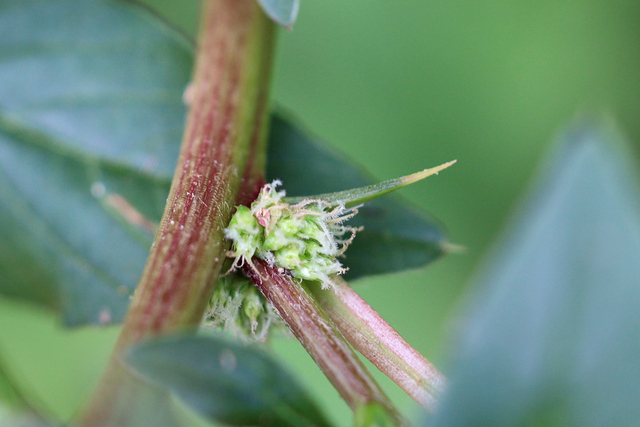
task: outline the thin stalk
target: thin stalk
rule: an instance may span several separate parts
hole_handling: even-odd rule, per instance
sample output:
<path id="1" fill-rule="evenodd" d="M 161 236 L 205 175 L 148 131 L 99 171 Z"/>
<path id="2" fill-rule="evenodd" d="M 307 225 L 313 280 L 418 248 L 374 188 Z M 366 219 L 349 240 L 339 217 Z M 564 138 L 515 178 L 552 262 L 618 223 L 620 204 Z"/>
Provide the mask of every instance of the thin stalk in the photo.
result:
<path id="1" fill-rule="evenodd" d="M 403 339 L 397 331 L 392 327 L 340 277 L 334 278 L 335 292 L 320 289 L 315 283 L 308 283 L 308 288 L 338 329 L 353 346 L 382 372 L 391 379 L 424 408 L 433 411 L 437 403 L 437 399 L 446 385 L 446 378 L 429 362 Z"/>
<path id="2" fill-rule="evenodd" d="M 178 162 L 167 204 L 139 284 L 109 365 L 97 390 L 78 423 L 83 425 L 130 425 L 131 421 L 124 412 L 133 413 L 140 388 L 121 365 L 120 356 L 130 345 L 147 338 L 198 325 L 220 274 L 228 246 L 222 234 L 237 202 L 250 200 L 259 186 L 264 168 L 268 92 L 275 28 L 254 0 L 208 0 L 203 3 L 203 17 L 191 93 L 191 104 Z"/>
<path id="3" fill-rule="evenodd" d="M 274 307 L 277 312 L 349 406 L 354 411 L 370 403 L 378 403 L 386 412 L 390 419 L 398 425 L 404 425 L 403 418 L 364 366 L 356 354 L 307 290 L 286 273 L 279 273 L 275 267 L 271 267 L 264 261 L 254 258 L 253 262 L 254 266 L 245 265 L 244 271 Z"/>

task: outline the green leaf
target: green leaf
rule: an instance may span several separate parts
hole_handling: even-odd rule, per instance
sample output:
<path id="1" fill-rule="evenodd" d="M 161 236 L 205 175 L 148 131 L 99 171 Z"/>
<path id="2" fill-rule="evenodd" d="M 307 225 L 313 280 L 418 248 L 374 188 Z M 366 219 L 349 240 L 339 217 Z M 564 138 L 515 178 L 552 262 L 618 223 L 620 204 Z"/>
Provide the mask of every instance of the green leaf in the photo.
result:
<path id="1" fill-rule="evenodd" d="M 640 285 L 640 204 L 637 180 L 610 142 L 616 138 L 605 128 L 592 125 L 578 128 L 567 134 L 550 167 L 545 170 L 544 177 L 517 216 L 515 222 L 482 274 L 476 289 L 476 299 L 467 314 L 460 343 L 454 351 L 458 359 L 452 372 L 450 388 L 435 419 L 435 426 L 456 426 L 479 425 L 504 426 L 523 425 L 630 426 L 640 424 Z"/>
<path id="2" fill-rule="evenodd" d="M 375 200 L 359 208 L 359 213 L 350 221 L 350 225 L 365 227 L 350 246 L 343 263 L 349 267 L 346 277 L 352 279 L 368 275 L 387 273 L 422 266 L 434 260 L 446 251 L 447 243 L 443 230 L 435 221 L 399 197 L 392 195 L 380 200 Z M 375 181 L 355 163 L 314 137 L 292 124 L 292 120 L 277 115 L 272 119 L 268 153 L 267 176 L 269 180 L 281 179 L 288 195 L 302 197 L 312 194 L 334 193 L 347 188 L 365 187 Z M 391 191 L 398 182 L 391 180 L 386 192 Z M 377 191 L 374 184 L 372 194 Z"/>
<path id="3" fill-rule="evenodd" d="M 370 402 L 359 406 L 354 413 L 354 418 L 353 427 L 394 427 L 398 425 L 390 416 L 387 410 L 378 403 L 374 402 Z"/>
<path id="4" fill-rule="evenodd" d="M 0 293 L 30 299 L 62 311 L 67 325 L 119 321 L 125 313 L 130 295 L 142 270 L 153 233 L 153 224 L 158 221 L 164 205 L 178 152 L 185 112 L 180 98 L 190 76 L 192 56 L 189 44 L 145 11 L 129 3 L 103 0 L 25 0 L 20 2 L 0 1 L 0 198 Z"/>
<path id="5" fill-rule="evenodd" d="M 286 28 L 291 29 L 297 18 L 300 2 L 300 0 L 257 0 L 264 11 L 274 22 Z"/>
<path id="6" fill-rule="evenodd" d="M 455 160 L 433 168 L 428 169 L 409 175 L 358 188 L 336 192 L 302 197 L 285 197 L 284 201 L 291 204 L 299 203 L 306 199 L 320 199 L 333 205 L 334 206 L 343 203 L 348 208 L 355 207 L 385 195 L 391 192 L 435 174 L 436 175 L 456 162 Z"/>
<path id="7" fill-rule="evenodd" d="M 0 407 L 5 408 L 23 408 L 27 405 L 20 393 L 10 379 L 2 366 L 0 366 Z"/>
<path id="8" fill-rule="evenodd" d="M 0 357 L 0 414 L 7 409 L 13 411 L 18 410 L 23 411 L 29 409 L 29 405 L 18 388 L 5 367 L 4 360 Z M 3 418 L 0 416 L 0 420 Z"/>
<path id="9" fill-rule="evenodd" d="M 281 366 L 263 352 L 253 347 L 215 337 L 191 336 L 184 335 L 167 337 L 137 345 L 127 354 L 126 361 L 143 378 L 168 388 L 185 402 L 189 407 L 211 419 L 234 425 L 286 426 L 329 425 L 307 393 Z"/>
<path id="10" fill-rule="evenodd" d="M 4 361 L 0 354 L 0 425 L 8 427 L 45 427 L 50 426 L 38 414 L 27 398 L 18 387 Z"/>

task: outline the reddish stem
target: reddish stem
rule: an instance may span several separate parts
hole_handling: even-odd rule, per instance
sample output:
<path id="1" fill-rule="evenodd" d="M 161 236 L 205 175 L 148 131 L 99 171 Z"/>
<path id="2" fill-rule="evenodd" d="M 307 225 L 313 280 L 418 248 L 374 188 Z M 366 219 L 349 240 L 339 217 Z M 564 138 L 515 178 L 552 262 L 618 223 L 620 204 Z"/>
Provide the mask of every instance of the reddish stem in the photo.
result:
<path id="1" fill-rule="evenodd" d="M 255 284 L 275 309 L 352 410 L 356 410 L 364 405 L 373 402 L 380 404 L 397 424 L 403 424 L 404 420 L 359 359 L 342 335 L 304 287 L 288 274 L 279 272 L 262 260 L 253 258 L 253 267 L 245 265 L 244 272 Z"/>
<path id="2" fill-rule="evenodd" d="M 434 366 L 404 340 L 396 330 L 392 327 L 339 276 L 334 279 L 335 292 L 320 289 L 315 283 L 308 283 L 309 288 L 329 317 L 349 342 L 364 356 L 422 406 L 433 411 L 437 403 L 437 399 L 446 385 L 446 379 Z"/>
<path id="3" fill-rule="evenodd" d="M 207 0 L 203 6 L 203 20 L 192 90 L 193 96 L 178 162 L 167 204 L 146 265 L 109 365 L 98 389 L 79 422 L 84 425 L 116 425 L 126 423 L 139 399 L 140 389 L 121 365 L 119 357 L 127 347 L 143 339 L 198 325 L 221 270 L 228 246 L 223 233 L 239 197 L 248 199 L 260 184 L 264 170 L 264 141 L 266 134 L 266 109 L 274 36 L 274 26 L 254 0 Z"/>

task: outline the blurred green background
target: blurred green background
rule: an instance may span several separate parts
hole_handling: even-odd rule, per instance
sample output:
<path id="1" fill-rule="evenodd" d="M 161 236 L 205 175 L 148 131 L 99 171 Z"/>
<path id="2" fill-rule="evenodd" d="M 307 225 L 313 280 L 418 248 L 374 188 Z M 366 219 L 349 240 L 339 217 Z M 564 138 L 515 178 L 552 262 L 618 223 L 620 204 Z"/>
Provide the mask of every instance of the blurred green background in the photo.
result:
<path id="1" fill-rule="evenodd" d="M 355 285 L 356 290 L 425 356 L 446 370 L 448 342 L 458 303 L 475 267 L 504 222 L 551 140 L 566 122 L 585 112 L 606 112 L 615 117 L 632 142 L 640 141 L 640 122 L 634 117 L 640 105 L 640 2 L 615 0 L 551 1 L 496 1 L 473 2 L 434 0 L 423 1 L 303 0 L 299 19 L 292 32 L 280 30 L 273 88 L 273 103 L 294 113 L 313 131 L 365 165 L 379 179 L 393 178 L 458 158 L 458 164 L 438 176 L 402 190 L 402 194 L 440 219 L 449 231 L 450 240 L 467 248 L 464 253 L 448 256 L 425 269 L 364 280 Z M 63 331 L 54 315 L 0 299 L 0 344 L 10 367 L 23 386 L 39 395 L 43 405 L 63 420 L 71 416 L 97 380 L 118 332 L 116 328 Z M 274 347 L 317 395 L 341 426 L 350 424 L 350 412 L 294 339 L 278 339 Z M 171 21 L 191 35 L 196 33 L 198 2 L 194 0 L 146 0 Z M 402 409 L 417 417 L 418 409 L 387 379 L 377 376 Z"/>

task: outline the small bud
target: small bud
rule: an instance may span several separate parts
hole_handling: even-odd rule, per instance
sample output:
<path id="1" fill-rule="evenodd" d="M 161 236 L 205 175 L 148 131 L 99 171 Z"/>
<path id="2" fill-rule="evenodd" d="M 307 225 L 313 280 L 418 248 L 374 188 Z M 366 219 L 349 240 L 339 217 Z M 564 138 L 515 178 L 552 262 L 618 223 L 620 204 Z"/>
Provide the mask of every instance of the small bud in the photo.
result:
<path id="1" fill-rule="evenodd" d="M 250 209 L 245 206 L 238 206 L 235 214 L 232 218 L 230 222 L 228 230 L 232 230 L 236 232 L 241 235 L 256 235 L 260 232 L 260 228 L 258 226 L 258 222 L 252 214 Z"/>
<path id="2" fill-rule="evenodd" d="M 245 293 L 242 307 L 244 315 L 249 319 L 251 332 L 254 335 L 258 329 L 260 316 L 265 312 L 265 307 L 266 301 L 255 287 L 252 286 L 247 288 Z"/>
<path id="3" fill-rule="evenodd" d="M 265 341 L 271 325 L 279 318 L 271 306 L 262 295 L 247 278 L 236 275 L 230 275 L 224 277 L 219 281 L 209 302 L 209 306 L 205 316 L 204 325 L 218 327 L 238 338 L 254 341 Z"/>
<path id="4" fill-rule="evenodd" d="M 275 228 L 265 237 L 263 248 L 269 251 L 275 251 L 280 249 L 286 246 L 290 243 L 291 237 L 287 235 L 285 231 L 280 228 Z"/>
<path id="5" fill-rule="evenodd" d="M 276 266 L 277 265 L 286 269 L 293 271 L 301 267 L 302 263 L 303 263 L 300 257 L 300 253 L 298 248 L 291 245 L 289 246 L 282 248 L 274 253 L 276 262 Z"/>
<path id="6" fill-rule="evenodd" d="M 261 208 L 256 211 L 255 216 L 257 220 L 260 225 L 266 228 L 268 228 L 269 221 L 271 216 L 271 214 L 269 210 L 264 208 Z"/>

